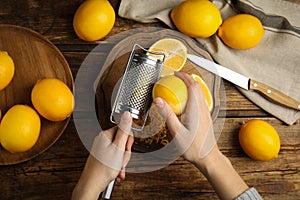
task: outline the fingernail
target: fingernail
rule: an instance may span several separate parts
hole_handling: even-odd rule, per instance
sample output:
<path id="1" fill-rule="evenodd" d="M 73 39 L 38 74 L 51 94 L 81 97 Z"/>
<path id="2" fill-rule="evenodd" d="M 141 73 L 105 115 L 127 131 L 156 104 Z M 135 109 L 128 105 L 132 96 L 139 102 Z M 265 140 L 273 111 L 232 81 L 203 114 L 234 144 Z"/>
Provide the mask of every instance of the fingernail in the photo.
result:
<path id="1" fill-rule="evenodd" d="M 121 117 L 121 120 L 126 123 L 127 123 L 131 122 L 132 118 L 130 113 L 127 111 L 123 113 Z"/>
<path id="2" fill-rule="evenodd" d="M 162 99 L 161 98 L 158 98 L 154 99 L 154 101 L 155 105 L 159 108 L 163 108 L 164 107 L 164 103 Z"/>

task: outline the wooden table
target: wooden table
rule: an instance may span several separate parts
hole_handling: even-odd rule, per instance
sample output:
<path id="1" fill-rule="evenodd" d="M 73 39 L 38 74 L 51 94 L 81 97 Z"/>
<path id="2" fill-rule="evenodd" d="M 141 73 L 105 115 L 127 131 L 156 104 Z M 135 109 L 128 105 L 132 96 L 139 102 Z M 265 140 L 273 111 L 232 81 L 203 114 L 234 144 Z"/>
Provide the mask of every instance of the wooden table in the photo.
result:
<path id="1" fill-rule="evenodd" d="M 225 82 L 225 93 L 227 101 L 226 107 L 221 107 L 221 112 L 226 110 L 225 124 L 218 142 L 220 149 L 231 161 L 244 180 L 251 186 L 255 186 L 265 199 L 300 199 L 300 121 L 292 126 L 287 126 L 258 107 L 245 98 L 232 84 Z M 47 151 L 35 158 L 26 162 L 14 165 L 0 167 L 0 199 L 70 199 L 72 191 L 80 175 L 86 160 L 88 153 L 79 138 L 72 119 L 65 131 L 58 141 Z M 72 25 L 73 16 L 77 8 L 83 0 L 53 0 L 49 1 L 21 0 L 16 1 L 8 0 L 0 0 L 0 23 L 19 25 L 35 30 L 55 44 L 64 55 L 70 66 L 74 77 L 76 77 L 77 70 L 89 52 L 96 46 L 97 42 L 88 43 L 78 39 L 73 30 Z M 180 158 L 169 166 L 157 171 L 138 174 L 127 174 L 126 181 L 116 184 L 113 194 L 113 199 L 217 199 L 216 194 L 204 177 L 199 173 L 195 167 L 183 159 Z M 238 142 L 238 132 L 241 122 L 256 118 L 265 120 L 277 129 L 282 143 L 279 157 L 269 162 L 260 162 L 252 160 L 244 154 Z M 118 17 L 110 34 L 104 39 L 126 30 L 139 27 L 166 27 L 161 23 L 143 24 L 124 19 Z M 112 4 L 117 12 L 119 1 L 112 0 Z"/>

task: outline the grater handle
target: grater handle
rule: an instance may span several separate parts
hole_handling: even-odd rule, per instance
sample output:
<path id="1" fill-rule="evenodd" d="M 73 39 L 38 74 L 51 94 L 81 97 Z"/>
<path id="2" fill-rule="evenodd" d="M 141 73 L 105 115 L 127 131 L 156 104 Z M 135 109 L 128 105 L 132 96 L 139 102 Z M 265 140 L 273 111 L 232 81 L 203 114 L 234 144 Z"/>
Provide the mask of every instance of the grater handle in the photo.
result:
<path id="1" fill-rule="evenodd" d="M 114 180 L 110 182 L 106 188 L 102 193 L 100 198 L 98 198 L 104 200 L 108 200 L 112 197 L 111 196 L 113 189 L 115 181 L 116 180 Z"/>

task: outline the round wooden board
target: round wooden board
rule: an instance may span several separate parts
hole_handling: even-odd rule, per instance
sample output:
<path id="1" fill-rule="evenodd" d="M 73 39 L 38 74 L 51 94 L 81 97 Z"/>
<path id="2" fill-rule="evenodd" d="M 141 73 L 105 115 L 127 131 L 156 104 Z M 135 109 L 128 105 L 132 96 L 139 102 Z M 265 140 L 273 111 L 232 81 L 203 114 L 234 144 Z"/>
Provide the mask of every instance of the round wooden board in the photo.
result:
<path id="1" fill-rule="evenodd" d="M 104 130 L 114 125 L 110 122 L 111 104 L 111 98 L 117 84 L 124 72 L 129 56 L 130 52 L 132 49 L 133 45 L 137 43 L 145 48 L 149 48 L 156 41 L 163 38 L 174 38 L 183 42 L 188 47 L 188 53 L 202 56 L 207 59 L 212 60 L 209 54 L 198 46 L 196 44 L 192 39 L 176 31 L 168 29 L 163 29 L 153 32 L 149 31 L 139 32 L 133 34 L 118 42 L 112 49 L 106 58 L 102 72 L 99 75 L 95 85 L 96 89 L 97 108 L 100 124 L 102 129 Z M 192 64 L 191 62 L 187 61 L 185 65 L 181 71 L 191 74 L 196 74 L 201 76 L 208 86 L 213 97 L 214 101 L 214 105 L 212 113 L 212 119 L 215 120 L 218 116 L 220 104 L 219 94 L 220 84 L 220 78 L 209 72 Z M 146 139 L 141 142 L 135 140 L 134 150 L 141 151 L 151 151 L 162 147 L 161 141 L 157 140 L 156 144 L 152 143 L 148 145 Z M 153 133 L 141 133 L 147 135 L 153 135 Z M 148 132 L 147 127 L 146 126 L 143 132 Z"/>
<path id="2" fill-rule="evenodd" d="M 71 90 L 73 90 L 74 81 L 68 64 L 61 52 L 49 41 L 39 34 L 29 29 L 22 27 L 11 25 L 0 25 L 0 51 L 7 51 L 14 61 L 15 67 L 15 74 L 12 81 L 4 90 L 0 91 L 0 107 L 3 116 L 9 108 L 16 104 L 24 104 L 32 106 L 30 97 L 32 89 L 37 80 L 48 77 L 57 78 L 66 83 Z M 27 151 L 22 153 L 10 153 L 1 147 L 0 148 L 0 165 L 8 165 L 23 162 L 33 158 L 46 150 L 57 141 L 65 129 L 70 119 L 70 118 L 60 122 L 51 122 L 41 117 L 42 125 L 40 135 L 38 140 L 34 147 Z"/>

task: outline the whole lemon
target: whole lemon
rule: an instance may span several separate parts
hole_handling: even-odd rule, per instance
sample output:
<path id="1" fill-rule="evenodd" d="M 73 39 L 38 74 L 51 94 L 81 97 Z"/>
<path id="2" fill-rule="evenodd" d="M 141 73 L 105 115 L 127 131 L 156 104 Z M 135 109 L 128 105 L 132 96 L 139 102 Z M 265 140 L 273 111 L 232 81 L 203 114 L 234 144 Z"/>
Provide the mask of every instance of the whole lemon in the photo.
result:
<path id="1" fill-rule="evenodd" d="M 262 120 L 257 119 L 253 119 L 242 125 L 239 132 L 239 142 L 241 146 L 247 155 L 253 159 L 263 161 L 267 161 L 277 157 L 280 149 L 280 139 L 278 134 L 276 130 L 268 123 Z"/>
<path id="2" fill-rule="evenodd" d="M 171 18 L 177 29 L 181 32 L 191 37 L 198 38 L 205 38 L 209 37 L 214 34 L 222 23 L 222 18 L 219 9 L 211 2 L 207 0 L 186 0 L 181 3 L 177 6 L 171 11 Z"/>
<path id="3" fill-rule="evenodd" d="M 6 51 L 0 51 L 0 90 L 4 89 L 11 81 L 13 79 L 15 68 L 13 60 L 8 54 Z"/>
<path id="4" fill-rule="evenodd" d="M 3 117 L 0 126 L 0 141 L 2 146 L 8 151 L 14 153 L 20 152 L 24 152 L 32 148 L 36 143 L 38 139 L 40 133 L 41 123 L 39 116 L 34 109 L 28 106 L 24 105 L 15 105 L 9 109 Z"/>
<path id="5" fill-rule="evenodd" d="M 74 106 L 74 99 L 73 95 L 71 91 L 65 83 L 58 79 L 54 78 L 45 78 L 38 81 L 34 86 L 31 93 L 31 100 L 34 107 L 38 112 L 41 115 L 45 118 L 51 121 L 61 121 L 65 119 L 70 116 L 73 110 Z"/>
<path id="6" fill-rule="evenodd" d="M 94 41 L 99 40 L 106 36 L 110 32 L 114 25 L 115 21 L 115 12 L 108 0 L 85 0 L 79 7 L 76 12 L 74 16 L 73 23 L 73 27 L 75 32 L 80 39 L 87 41 Z"/>
<path id="7" fill-rule="evenodd" d="M 262 39 L 264 34 L 264 30 L 262 24 L 260 20 L 254 16 L 247 14 L 239 14 L 228 18 L 223 23 L 219 28 L 218 33 L 218 35 L 226 45 L 233 48 L 242 50 L 251 48 L 259 44 Z"/>
<path id="8" fill-rule="evenodd" d="M 155 83 L 152 93 L 153 99 L 159 97 L 165 100 L 170 106 L 173 110 L 176 115 L 179 115 L 184 111 L 188 97 L 188 95 L 187 88 L 185 84 L 181 79 L 174 75 L 169 75 L 171 76 L 166 76 L 161 78 L 160 80 Z"/>

